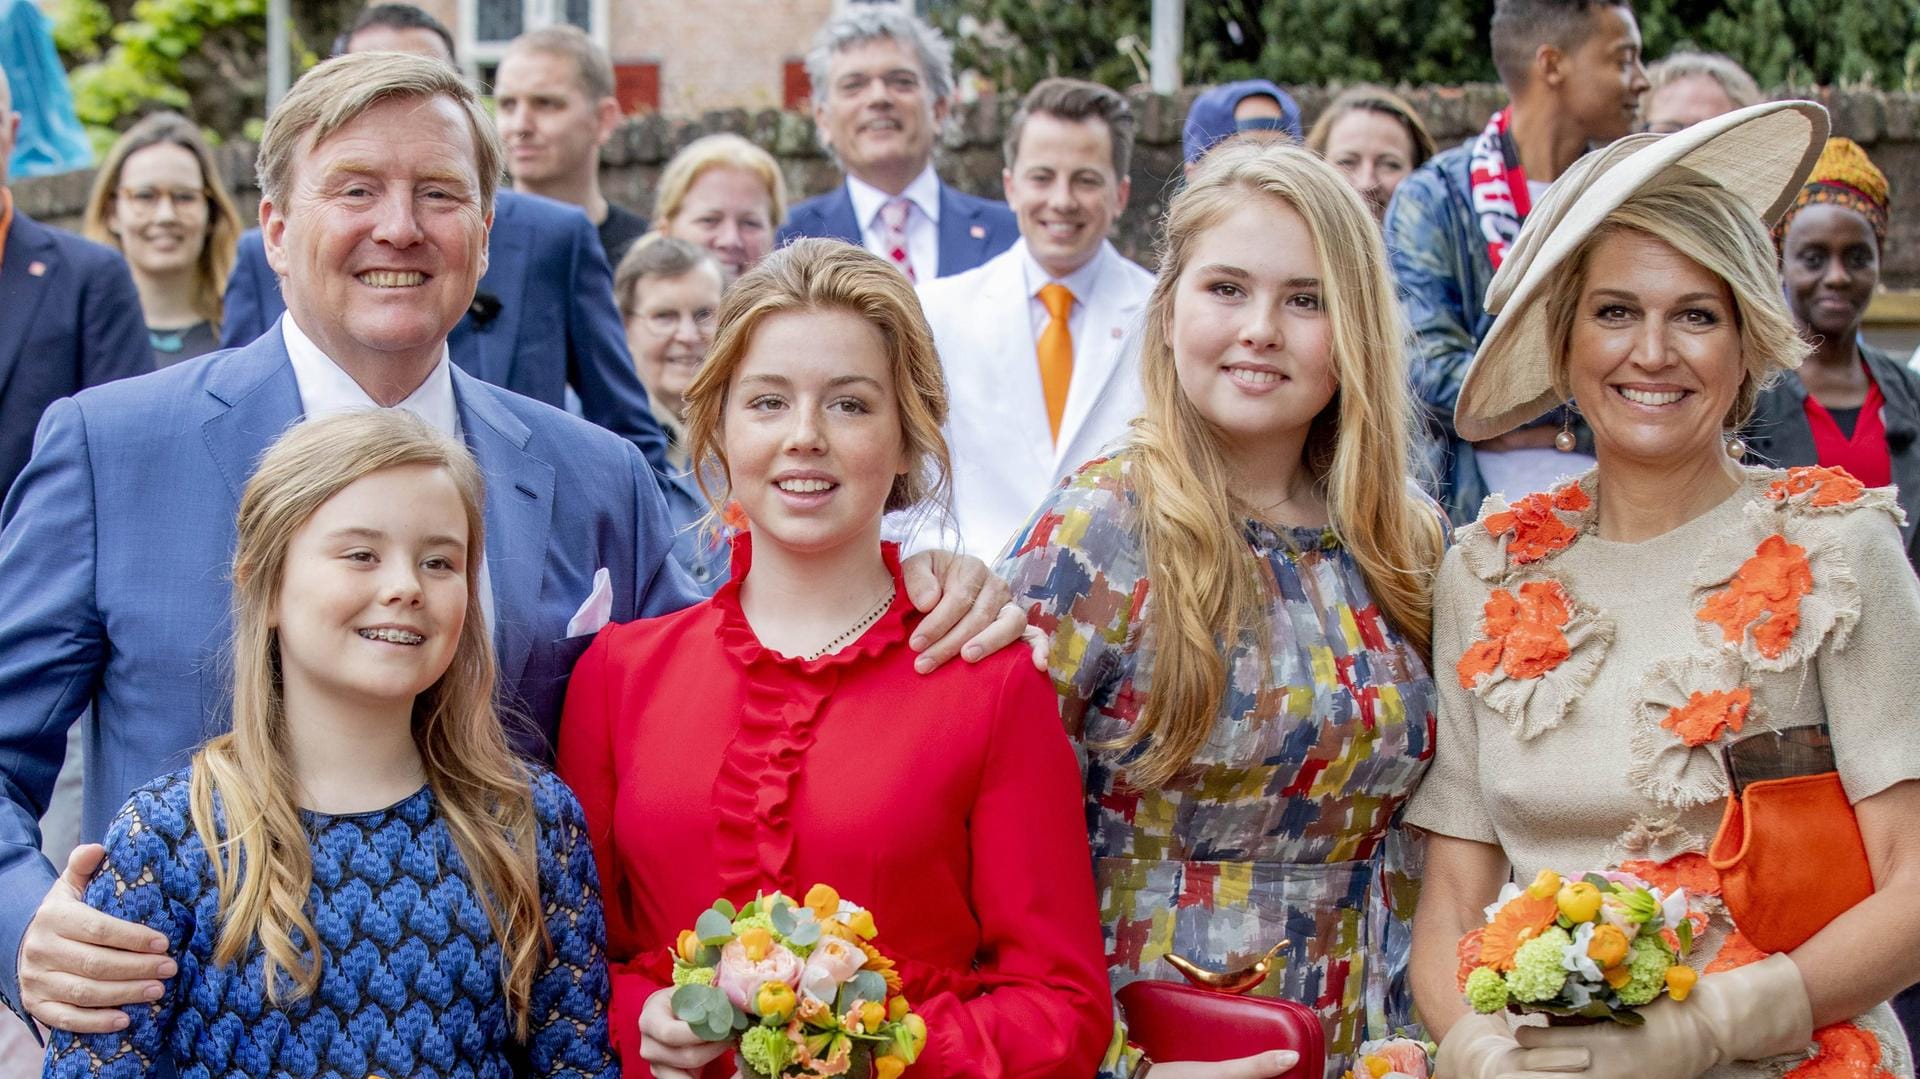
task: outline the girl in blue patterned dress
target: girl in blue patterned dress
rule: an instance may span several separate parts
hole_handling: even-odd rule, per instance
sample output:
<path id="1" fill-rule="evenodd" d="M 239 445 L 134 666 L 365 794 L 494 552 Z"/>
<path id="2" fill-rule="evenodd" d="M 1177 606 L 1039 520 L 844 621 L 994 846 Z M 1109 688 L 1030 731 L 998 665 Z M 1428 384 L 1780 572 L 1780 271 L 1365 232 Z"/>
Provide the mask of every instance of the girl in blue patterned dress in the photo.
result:
<path id="1" fill-rule="evenodd" d="M 1411 1022 L 1403 978 L 1410 903 L 1396 819 L 1432 754 L 1434 688 L 1429 673 L 1430 581 L 1445 544 L 1438 510 L 1408 482 L 1411 406 L 1401 349 L 1402 326 L 1378 233 L 1363 204 L 1332 168 L 1295 146 L 1247 143 L 1216 149 L 1168 210 L 1161 268 L 1142 337 L 1146 411 L 1116 455 L 1088 463 L 1057 490 L 1013 541 L 1000 570 L 1051 644 L 1051 666 L 1065 722 L 1084 750 L 1087 808 L 1113 983 L 1178 976 L 1168 956 L 1220 970 L 1245 967 L 1277 947 L 1273 974 L 1254 992 L 1304 1002 L 1322 1015 L 1333 1078 L 1360 1044 Z M 1117 1050 L 1108 1070 L 1126 1073 L 1138 1062 Z M 1251 1058 L 1239 1074 L 1274 1074 Z"/>
<path id="2" fill-rule="evenodd" d="M 380 408 L 297 426 L 266 454 L 241 499 L 234 566 L 233 727 L 198 750 L 189 767 L 140 787 L 108 828 L 106 859 L 85 895 L 96 909 L 161 931 L 179 968 L 156 1002 L 125 1008 L 127 1024 L 114 1034 L 55 1035 L 46 1062 L 47 1077 L 402 1077 L 617 1076 L 607 1037 L 604 929 L 594 865 L 579 804 L 552 774 L 512 758 L 493 707 L 494 665 L 480 602 L 482 479 L 467 450 L 406 412 Z"/>

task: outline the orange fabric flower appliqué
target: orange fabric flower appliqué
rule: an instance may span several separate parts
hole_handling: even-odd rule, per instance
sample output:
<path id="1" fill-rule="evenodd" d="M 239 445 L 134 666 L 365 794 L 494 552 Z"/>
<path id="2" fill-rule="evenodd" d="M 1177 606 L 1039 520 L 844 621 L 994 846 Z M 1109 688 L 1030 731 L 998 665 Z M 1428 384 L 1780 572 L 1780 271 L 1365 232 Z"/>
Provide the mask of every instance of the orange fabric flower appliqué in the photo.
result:
<path id="1" fill-rule="evenodd" d="M 1461 938 L 1456 949 L 1458 964 L 1456 981 L 1458 990 L 1464 994 L 1469 976 L 1481 963 L 1481 947 L 1486 930 L 1485 926 L 1470 931 Z"/>
<path id="2" fill-rule="evenodd" d="M 1458 662 L 1457 671 L 1462 688 L 1472 689 L 1480 679 L 1499 668 L 1511 679 L 1537 678 L 1560 665 L 1572 652 L 1564 630 L 1573 616 L 1573 602 L 1561 585 L 1556 581 L 1535 581 L 1522 584 L 1517 597 L 1506 589 L 1495 589 L 1482 608 L 1486 638 L 1473 644 Z"/>
<path id="3" fill-rule="evenodd" d="M 1892 1075 L 1881 1066 L 1881 1043 L 1875 1035 L 1852 1022 L 1831 1025 L 1815 1031 L 1814 1037 L 1817 1049 L 1813 1058 L 1785 1073 L 1784 1079 L 1892 1079 Z"/>
<path id="4" fill-rule="evenodd" d="M 1810 505 L 1817 507 L 1829 507 L 1847 504 L 1857 501 L 1865 491 L 1865 486 L 1842 467 L 1802 466 L 1789 469 L 1785 477 L 1770 484 L 1765 497 L 1782 503 L 1793 496 L 1811 492 Z"/>
<path id="5" fill-rule="evenodd" d="M 1719 951 L 1705 969 L 1705 974 L 1714 974 L 1732 970 L 1763 960 L 1771 954 L 1758 948 L 1736 929 L 1727 935 Z"/>
<path id="6" fill-rule="evenodd" d="M 1514 969 L 1515 954 L 1520 946 L 1554 924 L 1559 912 L 1555 897 L 1539 899 L 1524 890 L 1496 912 L 1480 941 L 1479 962 L 1503 972 Z"/>
<path id="7" fill-rule="evenodd" d="M 1722 889 L 1719 871 L 1713 867 L 1704 854 L 1695 852 L 1682 854 L 1664 862 L 1656 862 L 1646 859 L 1624 861 L 1619 867 L 1622 872 L 1628 873 L 1666 892 L 1682 888 L 1693 896 L 1718 896 Z"/>
<path id="8" fill-rule="evenodd" d="M 1510 505 L 1506 511 L 1489 515 L 1483 523 L 1486 530 L 1492 537 L 1512 533 L 1507 550 L 1514 563 L 1523 565 L 1538 561 L 1570 545 L 1579 533 L 1559 517 L 1556 511 L 1577 512 L 1590 508 L 1591 500 L 1578 484 L 1570 484 L 1555 492 L 1531 494 Z"/>
<path id="9" fill-rule="evenodd" d="M 1701 621 L 1720 625 L 1725 641 L 1737 644 L 1750 629 L 1756 650 L 1766 658 L 1777 659 L 1785 652 L 1800 621 L 1800 603 L 1813 587 L 1813 576 L 1804 548 L 1790 543 L 1778 533 L 1760 542 L 1753 556 L 1744 562 L 1723 590 L 1709 597 L 1695 616 Z"/>
<path id="10" fill-rule="evenodd" d="M 1685 705 L 1671 709 L 1660 725 L 1671 731 L 1689 747 L 1696 747 L 1718 740 L 1726 730 L 1739 734 L 1742 730 L 1752 702 L 1751 689 L 1740 687 L 1731 691 L 1693 692 Z"/>

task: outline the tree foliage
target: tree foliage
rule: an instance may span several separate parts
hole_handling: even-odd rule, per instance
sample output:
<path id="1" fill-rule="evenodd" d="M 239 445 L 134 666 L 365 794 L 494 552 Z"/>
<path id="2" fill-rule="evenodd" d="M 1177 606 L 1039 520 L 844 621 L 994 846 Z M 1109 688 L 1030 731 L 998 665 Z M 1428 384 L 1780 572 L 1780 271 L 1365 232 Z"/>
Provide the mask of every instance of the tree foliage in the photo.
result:
<path id="1" fill-rule="evenodd" d="M 1486 36 L 1494 0 L 1187 0 L 1183 79 L 1197 86 L 1251 76 L 1298 84 L 1374 82 L 1451 84 L 1495 80 Z M 1913 91 L 1920 71 L 1920 0 L 1876 0 L 1870 3 L 1835 3 L 1831 0 L 1639 0 L 1635 5 L 1649 58 L 1663 55 L 1682 45 L 1727 53 L 1750 70 L 1763 86 L 1816 84 Z M 1048 75 L 1074 74 L 1123 88 L 1146 82 L 1151 5 L 1141 0 L 940 0 L 930 13 L 956 40 L 957 60 L 999 86 L 1019 92 Z"/>

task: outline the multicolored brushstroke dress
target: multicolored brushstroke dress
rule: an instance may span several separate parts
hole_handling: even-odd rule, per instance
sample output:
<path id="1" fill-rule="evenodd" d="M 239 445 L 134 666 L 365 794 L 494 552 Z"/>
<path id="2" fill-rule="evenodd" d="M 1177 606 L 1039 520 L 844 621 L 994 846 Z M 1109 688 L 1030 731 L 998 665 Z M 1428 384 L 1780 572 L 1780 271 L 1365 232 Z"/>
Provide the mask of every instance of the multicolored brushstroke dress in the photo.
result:
<path id="1" fill-rule="evenodd" d="M 1341 1075 L 1357 1045 L 1411 1023 L 1411 1000 L 1405 984 L 1412 848 L 1395 824 L 1433 753 L 1435 690 L 1425 660 L 1386 623 L 1355 562 L 1330 530 L 1281 528 L 1250 520 L 1243 525 L 1272 597 L 1271 646 L 1263 663 L 1260 641 L 1249 638 L 1228 651 L 1230 682 L 1216 725 L 1192 763 L 1164 788 L 1141 791 L 1128 782 L 1127 763 L 1145 750 L 1101 750 L 1130 731 L 1148 694 L 1152 665 L 1152 585 L 1146 566 L 1137 495 L 1129 484 L 1126 451 L 1085 465 L 1041 506 L 998 567 L 1033 622 L 1052 637 L 1051 668 L 1064 719 L 1082 752 L 1089 827 L 1113 987 L 1141 978 L 1180 979 L 1164 957 L 1172 953 L 1217 970 L 1243 966 L 1285 941 L 1273 975 L 1254 992 L 1303 1002 L 1320 1012 L 1328 1035 L 1328 1076 Z"/>

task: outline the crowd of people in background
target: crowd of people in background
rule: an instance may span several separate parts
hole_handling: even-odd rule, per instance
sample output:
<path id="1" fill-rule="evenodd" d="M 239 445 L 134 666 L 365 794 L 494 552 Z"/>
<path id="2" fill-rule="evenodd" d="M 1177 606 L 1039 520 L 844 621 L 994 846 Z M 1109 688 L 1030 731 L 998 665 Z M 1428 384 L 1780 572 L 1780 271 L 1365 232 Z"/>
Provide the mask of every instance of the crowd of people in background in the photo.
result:
<path id="1" fill-rule="evenodd" d="M 608 197 L 599 158 L 623 120 L 608 54 L 574 27 L 534 29 L 506 48 L 484 104 L 442 23 L 405 3 L 367 7 L 267 118 L 257 156 L 258 226 L 248 228 L 202 132 L 175 111 L 142 118 L 102 158 L 77 237 L 18 212 L 4 180 L 15 123 L 0 71 L 0 869 L 0 998 L 0 1065 L 49 1074 L 729 1075 L 728 1051 L 674 1015 L 670 950 L 712 901 L 829 881 L 876 913 L 928 1036 L 909 1075 L 1264 1079 L 1299 1063 L 1284 1051 L 1213 1063 L 1149 1059 L 1111 993 L 1188 965 L 1273 970 L 1253 991 L 1312 1008 L 1336 1079 L 1373 1043 L 1429 1036 L 1447 1079 L 1569 1071 L 1596 1076 L 1796 1076 L 1846 1029 L 1863 1075 L 1913 1076 L 1920 932 L 1899 892 L 1920 881 L 1920 715 L 1902 701 L 1904 631 L 1920 621 L 1920 373 L 1863 337 L 1885 256 L 1895 184 L 1811 102 L 1772 102 L 1730 58 L 1681 49 L 1648 66 L 1627 0 L 1497 0 L 1488 39 L 1507 102 L 1464 144 L 1442 148 L 1409 100 L 1382 85 L 1347 86 L 1313 119 L 1273 80 L 1239 80 L 1193 97 L 1150 269 L 1111 239 L 1135 192 L 1136 112 L 1123 93 L 1069 76 L 1031 86 L 1007 121 L 997 199 L 943 179 L 938 144 L 958 97 L 950 43 L 906 9 L 846 4 L 804 54 L 816 131 L 842 181 L 803 193 L 769 151 L 734 133 L 692 139 L 664 165 L 644 207 Z M 1556 867 L 1695 873 L 1732 787 L 1717 762 L 1745 734 L 1816 725 L 1830 742 L 1878 888 L 1797 950 L 1765 956 L 1715 907 L 1696 1008 L 1651 1008 L 1643 1028 L 1521 1028 L 1466 1008 L 1455 946 L 1511 884 Z M 1743 702 L 1704 734 L 1681 714 L 1733 693 Z"/>

